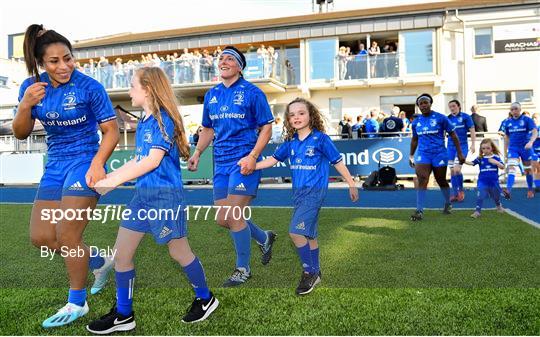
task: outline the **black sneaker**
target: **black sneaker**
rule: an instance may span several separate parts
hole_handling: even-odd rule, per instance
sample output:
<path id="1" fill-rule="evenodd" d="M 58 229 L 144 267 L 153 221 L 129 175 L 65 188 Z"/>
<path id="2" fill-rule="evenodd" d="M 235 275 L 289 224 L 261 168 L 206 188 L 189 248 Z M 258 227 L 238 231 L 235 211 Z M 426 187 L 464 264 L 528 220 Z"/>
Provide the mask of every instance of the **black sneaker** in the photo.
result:
<path id="1" fill-rule="evenodd" d="M 128 316 L 123 316 L 117 312 L 116 306 L 114 306 L 109 313 L 103 316 L 99 319 L 92 322 L 86 326 L 87 330 L 92 333 L 102 335 L 109 334 L 116 331 L 129 331 L 134 329 L 136 325 L 133 312 Z"/>
<path id="2" fill-rule="evenodd" d="M 259 245 L 262 254 L 261 259 L 261 261 L 263 265 L 267 265 L 270 261 L 272 257 L 272 250 L 273 244 L 277 236 L 273 231 L 268 231 L 266 232 L 268 237 L 267 242 L 263 245 Z"/>
<path id="3" fill-rule="evenodd" d="M 251 276 L 251 273 L 244 268 L 239 268 L 235 269 L 231 276 L 224 282 L 223 287 L 233 287 L 238 286 L 245 283 Z"/>
<path id="4" fill-rule="evenodd" d="M 507 188 L 503 188 L 502 190 L 502 194 L 503 196 L 506 200 L 510 200 L 511 199 L 511 195 Z"/>
<path id="5" fill-rule="evenodd" d="M 445 203 L 444 208 L 442 212 L 444 214 L 451 214 L 452 206 L 452 204 L 450 203 Z"/>
<path id="6" fill-rule="evenodd" d="M 423 212 L 418 210 L 416 210 L 415 213 L 412 214 L 410 218 L 413 221 L 421 221 L 423 218 Z"/>
<path id="7" fill-rule="evenodd" d="M 202 321 L 209 317 L 209 315 L 218 307 L 219 301 L 215 297 L 210 291 L 210 298 L 205 300 L 200 298 L 196 298 L 193 302 L 189 310 L 186 315 L 182 319 L 182 323 L 193 323 Z"/>
<path id="8" fill-rule="evenodd" d="M 321 280 L 318 273 L 316 274 L 306 273 L 308 272 L 303 272 L 302 275 L 300 282 L 297 288 L 296 289 L 296 294 L 299 295 L 304 295 L 310 293 L 314 288 Z"/>

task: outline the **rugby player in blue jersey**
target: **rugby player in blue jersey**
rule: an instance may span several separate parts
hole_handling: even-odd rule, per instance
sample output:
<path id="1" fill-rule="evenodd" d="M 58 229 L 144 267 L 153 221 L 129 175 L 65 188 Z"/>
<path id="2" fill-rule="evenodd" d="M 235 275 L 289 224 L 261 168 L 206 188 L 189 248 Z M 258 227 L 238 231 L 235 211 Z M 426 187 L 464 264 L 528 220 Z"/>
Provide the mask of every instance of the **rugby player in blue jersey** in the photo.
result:
<path id="1" fill-rule="evenodd" d="M 447 104 L 451 113 L 447 116 L 451 123 L 455 128 L 455 133 L 457 134 L 463 155 L 466 158 L 469 151 L 468 140 L 468 133 L 470 133 L 471 141 L 470 149 L 471 153 L 475 153 L 475 145 L 476 137 L 474 125 L 471 116 L 461 111 L 461 103 L 457 100 L 452 100 Z M 453 192 L 450 201 L 456 201 L 460 202 L 464 200 L 463 181 L 463 175 L 461 172 L 462 167 L 459 163 L 455 146 L 449 137 L 447 146 L 448 148 L 448 166 L 451 171 L 451 184 Z"/>
<path id="2" fill-rule="evenodd" d="M 182 118 L 178 110 L 175 96 L 165 73 L 158 67 L 146 67 L 138 70 L 133 77 L 129 93 L 134 107 L 143 107 L 144 117 L 138 124 L 136 132 L 136 152 L 134 158 L 96 184 L 96 190 L 103 194 L 128 181 L 136 179 L 135 194 L 128 207 L 132 215 L 123 220 L 119 229 L 115 246 L 117 254 L 115 258 L 116 282 L 116 304 L 109 313 L 90 323 L 86 328 L 91 332 L 98 334 L 107 334 L 117 331 L 128 331 L 136 328 L 133 307 L 133 288 L 135 281 L 134 255 L 145 233 L 150 233 L 158 244 L 167 244 L 170 256 L 181 265 L 195 292 L 195 299 L 188 312 L 183 318 L 182 322 L 191 323 L 205 320 L 217 307 L 219 302 L 208 289 L 203 268 L 198 258 L 193 254 L 187 239 L 187 226 L 184 210 L 184 201 L 180 163 L 180 157 L 188 160 L 190 151 L 185 133 Z M 153 219 L 149 219 L 150 211 L 156 211 L 164 215 L 170 209 L 175 216 Z"/>
<path id="3" fill-rule="evenodd" d="M 233 240 L 236 252 L 236 267 L 232 274 L 224 283 L 223 287 L 231 287 L 243 284 L 251 277 L 250 262 L 251 247 L 250 237 L 256 240 L 262 252 L 262 264 L 265 265 L 271 260 L 272 246 L 276 236 L 272 231 L 264 231 L 250 220 L 243 217 L 233 217 L 234 212 L 227 210 L 246 209 L 256 195 L 261 175 L 260 171 L 254 172 L 256 162 L 261 159 L 261 153 L 271 137 L 273 116 L 264 93 L 258 88 L 243 78 L 242 71 L 246 65 L 245 56 L 233 46 L 228 46 L 223 50 L 218 63 L 222 82 L 207 92 L 204 101 L 202 126 L 203 126 L 195 152 L 188 162 L 188 169 L 192 171 L 197 170 L 200 155 L 213 141 L 214 161 L 213 193 L 215 205 L 219 207 L 217 215 L 217 223 L 228 229 Z"/>
<path id="4" fill-rule="evenodd" d="M 69 278 L 68 303 L 55 314 L 44 321 L 42 325 L 47 328 L 69 324 L 89 311 L 86 301 L 86 286 L 88 269 L 92 269 L 97 277 L 90 292 L 96 293 L 105 285 L 108 272 L 112 267 L 112 260 L 89 251 L 82 238 L 84 230 L 89 220 L 86 210 L 95 208 L 99 195 L 92 189 L 97 182 L 105 177 L 105 164 L 118 142 L 119 135 L 115 112 L 103 86 L 93 79 L 76 70 L 70 42 L 63 36 L 53 30 L 45 30 L 42 25 L 33 24 L 27 28 L 24 40 L 24 56 L 27 69 L 31 76 L 23 82 L 20 88 L 18 109 L 13 121 L 13 134 L 19 139 L 26 139 L 31 133 L 37 118 L 47 132 L 47 161 L 34 202 L 30 222 L 30 236 L 33 245 L 40 248 L 44 247 L 63 255 Z M 54 223 L 45 214 L 59 210 L 67 215 L 66 210 L 81 215 L 72 221 L 64 220 Z M 100 143 L 98 129 L 103 135 Z M 40 67 L 46 71 L 39 74 Z M 78 252 L 75 254 L 68 254 L 64 252 Z"/>
<path id="5" fill-rule="evenodd" d="M 451 210 L 450 195 L 449 187 L 446 177 L 448 154 L 445 145 L 445 133 L 449 135 L 453 142 L 456 150 L 459 164 L 462 165 L 465 160 L 460 144 L 453 125 L 446 116 L 431 109 L 433 101 L 432 97 L 428 94 L 421 94 L 416 101 L 421 113 L 412 123 L 411 127 L 413 132 L 410 149 L 410 165 L 415 168 L 418 181 L 417 192 L 417 207 L 415 213 L 411 215 L 411 220 L 415 221 L 423 219 L 423 211 L 429 177 L 432 172 L 444 196 L 445 202 L 443 214 L 449 214 Z"/>
<path id="6" fill-rule="evenodd" d="M 521 159 L 526 176 L 527 188 L 528 186 L 527 198 L 534 198 L 533 177 L 531 167 L 531 161 L 536 158 L 533 149 L 533 145 L 538 136 L 538 132 L 537 127 L 534 122 L 530 117 L 526 116 L 521 113 L 521 104 L 517 102 L 513 102 L 510 109 L 511 118 L 506 119 L 504 123 L 503 129 L 505 133 L 505 149 L 507 161 L 508 171 L 507 185 L 504 189 L 504 193 L 509 197 L 515 181 L 515 176 L 519 166 L 519 160 Z"/>
<path id="7" fill-rule="evenodd" d="M 318 215 L 327 192 L 329 179 L 330 164 L 334 165 L 336 169 L 348 183 L 350 199 L 354 202 L 358 200 L 358 191 L 353 180 L 338 151 L 328 135 L 326 135 L 322 117 L 318 109 L 310 102 L 302 98 L 296 98 L 286 106 L 285 115 L 286 142 L 279 146 L 272 157 L 268 158 L 256 164 L 256 170 L 267 168 L 289 159 L 292 177 L 294 212 L 289 227 L 289 234 L 296 247 L 303 269 L 301 279 L 296 291 L 297 295 L 304 295 L 310 293 L 321 280 L 319 257 L 318 234 Z"/>

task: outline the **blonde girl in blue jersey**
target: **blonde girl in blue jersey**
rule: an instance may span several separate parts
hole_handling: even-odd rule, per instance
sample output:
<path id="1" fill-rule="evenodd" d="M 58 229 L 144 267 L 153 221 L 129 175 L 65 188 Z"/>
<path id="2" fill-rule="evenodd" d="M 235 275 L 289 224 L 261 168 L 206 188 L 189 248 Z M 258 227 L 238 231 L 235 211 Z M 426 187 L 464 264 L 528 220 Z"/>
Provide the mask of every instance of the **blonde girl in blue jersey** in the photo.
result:
<path id="1" fill-rule="evenodd" d="M 289 228 L 289 233 L 292 240 L 297 249 L 303 268 L 301 279 L 296 291 L 297 295 L 304 295 L 310 293 L 321 280 L 321 276 L 319 260 L 319 248 L 317 238 L 318 215 L 328 189 L 329 167 L 331 163 L 349 185 L 349 196 L 354 203 L 358 200 L 358 191 L 352 178 L 339 153 L 328 135 L 326 135 L 322 117 L 318 109 L 310 102 L 302 98 L 297 98 L 287 105 L 284 128 L 286 132 L 286 142 L 280 145 L 272 157 L 266 159 L 256 164 L 256 170 L 272 167 L 279 162 L 290 159 L 293 184 L 294 211 Z"/>
<path id="2" fill-rule="evenodd" d="M 151 233 L 158 244 L 167 244 L 170 256 L 181 265 L 189 281 L 194 288 L 196 297 L 188 312 L 181 320 L 186 323 L 192 323 L 204 320 L 217 308 L 219 302 L 208 289 L 203 268 L 199 260 L 192 252 L 187 239 L 187 226 L 183 207 L 184 201 L 180 165 L 180 157 L 187 161 L 189 154 L 189 146 L 185 133 L 182 118 L 178 110 L 175 96 L 165 73 L 158 67 L 146 67 L 138 70 L 133 77 L 129 93 L 133 106 L 143 108 L 145 115 L 138 125 L 136 133 L 136 157 L 109 175 L 96 185 L 97 192 L 104 194 L 126 182 L 136 179 L 135 194 L 127 208 L 131 210 L 132 217 L 122 222 L 118 232 L 115 248 L 117 252 L 115 262 L 117 293 L 117 302 L 110 312 L 87 326 L 88 331 L 98 334 L 107 334 L 116 331 L 128 331 L 135 328 L 133 300 L 135 277 L 134 255 L 145 233 Z M 139 214 L 148 214 L 152 210 L 160 212 L 169 210 L 176 211 L 180 207 L 181 211 L 176 213 L 179 218 L 149 219 Z"/>
<path id="3" fill-rule="evenodd" d="M 77 214 L 88 214 L 86 210 L 95 208 L 99 195 L 92 189 L 99 180 L 105 178 L 105 163 L 118 143 L 119 135 L 115 112 L 103 86 L 93 79 L 76 70 L 71 44 L 65 37 L 53 30 L 47 30 L 41 25 L 33 24 L 27 28 L 24 40 L 24 53 L 26 66 L 31 77 L 23 82 L 20 89 L 18 109 L 13 121 L 13 133 L 17 139 L 26 139 L 32 132 L 36 118 L 40 121 L 47 134 L 47 163 L 36 194 L 30 220 L 30 238 L 34 246 L 56 252 L 77 251 L 76 256 L 67 255 L 64 259 L 69 279 L 68 303 L 57 312 L 42 323 L 43 327 L 50 328 L 68 324 L 85 315 L 89 310 L 86 300 L 86 287 L 88 270 L 93 269 L 96 279 L 91 289 L 91 294 L 98 293 L 106 283 L 108 271 L 112 269 L 112 260 L 90 251 L 83 241 L 83 233 L 90 219 L 61 220 L 57 224 L 44 215 L 44 211 L 55 212 L 61 210 L 63 215 L 67 211 L 82 212 Z M 99 142 L 98 128 L 103 136 Z M 46 70 L 40 74 L 40 68 Z"/>

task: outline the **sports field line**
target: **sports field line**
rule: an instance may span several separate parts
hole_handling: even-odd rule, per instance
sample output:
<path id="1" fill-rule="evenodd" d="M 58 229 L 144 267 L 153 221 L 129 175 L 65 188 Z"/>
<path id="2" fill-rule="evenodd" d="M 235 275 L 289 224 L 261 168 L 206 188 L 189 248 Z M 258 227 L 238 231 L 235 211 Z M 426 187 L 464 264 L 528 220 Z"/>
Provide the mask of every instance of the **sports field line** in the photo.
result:
<path id="1" fill-rule="evenodd" d="M 512 210 L 507 208 L 506 210 L 505 208 L 505 212 L 514 217 L 522 221 L 535 227 L 540 229 L 540 224 Z"/>

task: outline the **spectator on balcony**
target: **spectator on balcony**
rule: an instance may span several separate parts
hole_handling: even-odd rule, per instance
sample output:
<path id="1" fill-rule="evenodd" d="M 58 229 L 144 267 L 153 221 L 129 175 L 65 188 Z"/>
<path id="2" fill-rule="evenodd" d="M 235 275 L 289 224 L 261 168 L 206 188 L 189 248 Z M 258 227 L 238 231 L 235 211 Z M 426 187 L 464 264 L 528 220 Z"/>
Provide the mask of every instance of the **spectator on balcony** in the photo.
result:
<path id="1" fill-rule="evenodd" d="M 204 82 L 208 82 L 213 75 L 213 59 L 211 55 L 209 54 L 208 50 L 204 49 L 202 55 L 200 59 L 200 65 L 201 81 Z"/>
<path id="2" fill-rule="evenodd" d="M 269 46 L 267 50 L 268 58 L 268 65 L 267 70 L 268 72 L 266 78 L 270 77 L 275 78 L 276 76 L 278 61 L 278 54 L 272 46 Z"/>
<path id="3" fill-rule="evenodd" d="M 126 84 L 130 84 L 136 70 L 139 63 L 139 61 L 138 60 L 132 61 L 134 60 L 130 60 L 126 63 L 125 67 L 126 77 Z"/>
<path id="4" fill-rule="evenodd" d="M 380 134 L 384 137 L 395 137 L 400 135 L 400 132 L 403 132 L 404 126 L 403 120 L 396 115 L 400 112 L 399 107 L 394 106 L 390 112 L 390 116 L 384 119 L 382 124 L 381 131 L 384 132 Z"/>
<path id="5" fill-rule="evenodd" d="M 355 68 L 354 60 L 354 56 L 352 54 L 351 49 L 350 47 L 346 47 L 346 56 L 347 54 L 346 62 L 346 70 L 345 79 L 352 79 L 355 72 L 354 68 Z"/>
<path id="6" fill-rule="evenodd" d="M 197 48 L 193 53 L 192 62 L 193 83 L 199 83 L 201 82 L 200 71 L 201 71 L 200 64 L 202 56 L 202 55 Z"/>
<path id="7" fill-rule="evenodd" d="M 182 55 L 180 57 L 180 62 L 179 64 L 180 68 L 180 72 L 179 83 L 192 83 L 193 81 L 193 54 L 189 52 L 188 48 L 184 48 L 183 51 Z"/>
<path id="8" fill-rule="evenodd" d="M 349 115 L 345 114 L 342 121 L 339 122 L 339 126 L 341 127 L 341 138 L 344 139 L 352 139 L 352 127 L 351 122 L 352 124 L 352 119 Z"/>
<path id="9" fill-rule="evenodd" d="M 398 61 L 395 43 L 391 42 L 385 45 L 385 57 L 384 61 L 385 71 L 385 77 L 397 77 L 398 73 Z"/>
<path id="10" fill-rule="evenodd" d="M 379 122 L 377 120 L 379 113 L 378 109 L 373 109 L 370 112 L 366 117 L 365 123 L 364 121 L 366 137 L 369 138 L 376 138 L 380 128 Z"/>
<path id="11" fill-rule="evenodd" d="M 347 59 L 348 55 L 347 55 L 345 46 L 341 46 L 336 57 L 338 65 L 338 75 L 339 80 L 344 80 L 345 78 L 346 73 L 347 69 L 346 67 L 347 63 Z"/>
<path id="12" fill-rule="evenodd" d="M 88 68 L 88 72 L 90 73 L 86 74 L 96 79 L 97 79 L 97 65 L 94 59 L 89 59 Z"/>
<path id="13" fill-rule="evenodd" d="M 214 52 L 213 55 L 213 67 L 214 75 L 212 79 L 210 80 L 214 81 L 218 81 L 219 71 L 218 62 L 219 64 L 219 58 L 221 55 L 222 51 L 219 45 Z"/>
<path id="14" fill-rule="evenodd" d="M 286 76 L 286 81 L 287 85 L 295 84 L 295 75 L 294 68 L 289 59 L 285 60 L 285 66 L 287 77 Z"/>
<path id="15" fill-rule="evenodd" d="M 168 54 L 167 54 L 164 61 L 162 63 L 162 69 L 166 75 L 170 83 L 172 83 L 174 78 L 174 59 L 172 55 Z"/>
<path id="16" fill-rule="evenodd" d="M 351 127 L 352 135 L 353 133 L 353 138 L 361 138 L 363 125 L 362 120 L 363 119 L 362 115 L 358 115 L 356 119 L 356 123 Z"/>
<path id="17" fill-rule="evenodd" d="M 372 41 L 372 44 L 368 51 L 370 67 L 370 74 L 371 78 L 375 78 L 376 76 L 376 71 L 377 59 L 381 52 L 379 47 L 376 41 Z"/>
<path id="18" fill-rule="evenodd" d="M 106 88 L 112 88 L 112 75 L 111 66 L 108 60 L 104 56 L 100 56 L 100 60 L 98 63 L 98 71 L 100 79 L 101 84 Z"/>
<path id="19" fill-rule="evenodd" d="M 125 88 L 127 87 L 127 83 L 125 82 L 126 78 L 124 70 L 124 66 L 121 58 L 117 58 L 115 61 L 114 66 L 113 65 L 114 70 L 113 87 L 116 88 Z"/>
<path id="20" fill-rule="evenodd" d="M 363 43 L 359 43 L 359 50 L 358 54 L 354 56 L 354 60 L 353 69 L 351 76 L 352 79 L 363 79 L 367 78 L 367 64 L 368 52 L 365 48 L 365 46 Z"/>
<path id="21" fill-rule="evenodd" d="M 156 67 L 162 67 L 162 59 L 155 53 L 152 54 L 152 58 L 153 66 Z"/>

